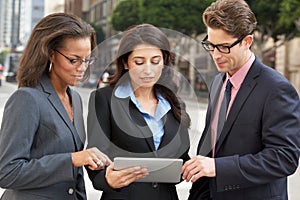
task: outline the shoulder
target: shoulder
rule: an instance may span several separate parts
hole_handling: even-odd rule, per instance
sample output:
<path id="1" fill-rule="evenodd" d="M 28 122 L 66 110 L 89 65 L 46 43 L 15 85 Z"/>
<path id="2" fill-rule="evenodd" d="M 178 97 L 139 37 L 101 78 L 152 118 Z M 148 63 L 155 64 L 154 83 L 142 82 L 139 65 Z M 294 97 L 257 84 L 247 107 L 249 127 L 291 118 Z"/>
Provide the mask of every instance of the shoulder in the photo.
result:
<path id="1" fill-rule="evenodd" d="M 90 93 L 89 102 L 95 104 L 95 106 L 103 106 L 109 104 L 109 102 L 110 102 L 114 87 L 109 86 L 105 86 L 107 87 L 99 88 L 95 90 Z"/>
<path id="2" fill-rule="evenodd" d="M 41 91 L 36 88 L 25 87 L 21 87 L 14 92 L 9 99 L 15 99 L 17 101 L 24 101 L 26 100 L 33 101 L 33 102 L 40 98 L 44 98 L 44 97 Z"/>
<path id="3" fill-rule="evenodd" d="M 7 112 L 26 113 L 30 112 L 31 113 L 38 113 L 41 106 L 45 100 L 43 99 L 47 98 L 43 96 L 42 92 L 35 88 L 23 87 L 22 87 L 18 89 L 10 96 L 5 105 L 5 110 L 7 110 Z"/>
<path id="4" fill-rule="evenodd" d="M 263 65 L 262 68 L 259 81 L 260 80 L 264 84 L 270 85 L 273 87 L 277 87 L 282 88 L 280 87 L 289 88 L 293 88 L 292 84 L 290 82 L 286 77 L 274 69 L 265 65 Z"/>
<path id="5" fill-rule="evenodd" d="M 292 86 L 287 78 L 276 70 L 264 64 L 256 57 L 255 60 L 250 69 L 247 76 L 252 79 L 257 79 L 258 83 L 262 83 L 262 85 L 270 87 L 269 86 L 275 87 L 274 86 L 284 85 L 289 87 L 293 87 Z"/>
<path id="6" fill-rule="evenodd" d="M 257 78 L 258 88 L 259 86 L 260 90 L 267 94 L 268 94 L 273 97 L 278 95 L 281 96 L 281 95 L 297 97 L 298 95 L 296 90 L 294 87 L 286 77 L 274 69 L 270 67 L 265 65 L 258 60 L 254 62 L 253 67 L 260 70 L 259 71 Z"/>
<path id="7" fill-rule="evenodd" d="M 98 96 L 107 97 L 111 97 L 112 94 L 114 90 L 114 87 L 112 86 L 108 86 L 106 87 L 100 88 L 96 90 L 95 89 L 95 94 L 96 98 Z"/>

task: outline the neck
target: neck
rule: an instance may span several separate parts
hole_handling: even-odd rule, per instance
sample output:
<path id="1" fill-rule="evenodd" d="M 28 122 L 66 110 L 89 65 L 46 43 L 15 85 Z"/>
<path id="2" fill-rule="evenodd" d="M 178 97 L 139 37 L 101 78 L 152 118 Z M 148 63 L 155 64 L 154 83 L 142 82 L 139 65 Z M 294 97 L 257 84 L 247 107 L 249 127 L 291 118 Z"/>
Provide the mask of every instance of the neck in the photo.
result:
<path id="1" fill-rule="evenodd" d="M 55 90 L 60 97 L 66 97 L 67 95 L 67 88 L 68 86 L 64 84 L 61 84 L 61 81 L 57 80 L 54 79 L 56 78 L 51 77 L 51 74 L 50 77 L 50 81 L 52 84 Z"/>
<path id="2" fill-rule="evenodd" d="M 156 100 L 156 96 L 155 96 L 153 87 L 149 88 L 144 88 L 140 87 L 140 88 L 134 90 L 134 94 L 137 99 L 145 101 L 149 101 L 149 100 L 151 101 Z"/>

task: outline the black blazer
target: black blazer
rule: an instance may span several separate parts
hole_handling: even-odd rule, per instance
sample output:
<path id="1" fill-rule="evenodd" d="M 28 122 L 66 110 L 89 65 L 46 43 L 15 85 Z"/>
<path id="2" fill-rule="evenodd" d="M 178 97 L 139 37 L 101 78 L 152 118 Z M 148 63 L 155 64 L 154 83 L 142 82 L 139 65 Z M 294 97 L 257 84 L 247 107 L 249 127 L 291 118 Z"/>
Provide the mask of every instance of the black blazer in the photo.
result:
<path id="1" fill-rule="evenodd" d="M 256 58 L 240 88 L 231 108 L 220 136 L 217 142 L 215 156 L 216 178 L 202 178 L 193 184 L 190 194 L 190 200 L 203 199 L 207 199 L 210 192 L 214 199 L 226 200 L 263 199 L 278 199 L 283 200 L 288 199 L 287 194 L 287 176 L 293 174 L 297 168 L 299 158 L 300 136 L 300 111 L 299 96 L 288 80 L 274 70 L 264 65 Z M 209 105 L 207 113 L 206 124 L 198 148 L 198 154 L 207 156 L 211 156 L 211 136 L 209 130 L 210 122 L 214 106 L 219 94 L 219 88 L 221 87 L 224 74 L 217 75 L 212 83 Z"/>
<path id="2" fill-rule="evenodd" d="M 188 129 L 180 124 L 175 118 L 171 110 L 164 117 L 164 135 L 158 150 L 155 151 L 152 134 L 142 115 L 132 101 L 128 98 L 122 99 L 115 96 L 113 92 L 114 88 L 109 86 L 105 88 L 101 88 L 91 93 L 89 105 L 89 110 L 87 123 L 88 129 L 88 147 L 96 146 L 105 153 L 112 159 L 117 156 L 132 157 L 151 157 L 174 158 L 181 158 L 185 161 L 189 159 L 188 153 L 189 149 L 189 140 Z M 105 170 L 93 171 L 87 169 L 90 178 L 95 189 L 103 190 L 102 199 L 116 199 L 141 200 L 178 199 L 176 191 L 175 184 L 139 183 L 133 183 L 126 187 L 115 190 L 109 187 L 105 179 Z"/>

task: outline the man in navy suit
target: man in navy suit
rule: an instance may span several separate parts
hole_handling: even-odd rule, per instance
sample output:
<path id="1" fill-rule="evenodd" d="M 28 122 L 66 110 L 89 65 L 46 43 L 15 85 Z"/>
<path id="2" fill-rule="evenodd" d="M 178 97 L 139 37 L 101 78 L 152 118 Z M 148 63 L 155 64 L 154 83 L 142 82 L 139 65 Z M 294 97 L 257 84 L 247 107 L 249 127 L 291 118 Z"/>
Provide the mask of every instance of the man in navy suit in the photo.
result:
<path id="1" fill-rule="evenodd" d="M 207 199 L 237 200 L 242 199 L 288 199 L 287 190 L 287 176 L 293 174 L 298 167 L 300 139 L 300 111 L 299 96 L 296 91 L 286 78 L 274 70 L 260 62 L 250 49 L 253 41 L 253 33 L 256 27 L 256 17 L 244 0 L 218 0 L 210 5 L 203 14 L 203 20 L 207 28 L 207 35 L 202 42 L 204 49 L 209 51 L 215 63 L 219 73 L 212 82 L 210 89 L 209 104 L 206 119 L 206 125 L 199 143 L 197 156 L 186 162 L 182 169 L 184 179 L 193 182 L 189 197 L 190 200 Z M 223 103 L 223 99 L 227 100 L 230 104 Z"/>

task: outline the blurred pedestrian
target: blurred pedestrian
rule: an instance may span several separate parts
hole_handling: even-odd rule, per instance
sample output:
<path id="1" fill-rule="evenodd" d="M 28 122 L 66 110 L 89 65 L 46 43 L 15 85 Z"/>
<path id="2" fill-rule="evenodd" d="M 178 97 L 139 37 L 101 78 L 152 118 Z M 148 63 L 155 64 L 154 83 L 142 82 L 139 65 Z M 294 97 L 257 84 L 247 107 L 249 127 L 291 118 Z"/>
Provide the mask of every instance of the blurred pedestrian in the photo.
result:
<path id="1" fill-rule="evenodd" d="M 100 152 L 97 148 L 83 149 L 86 138 L 84 124 L 81 99 L 78 93 L 70 87 L 82 80 L 89 67 L 95 59 L 91 54 L 92 49 L 96 46 L 95 33 L 92 27 L 76 16 L 62 13 L 56 13 L 45 17 L 35 26 L 21 59 L 17 74 L 18 88 L 7 101 L 3 115 L 0 136 L 0 186 L 6 189 L 3 194 L 1 200 L 23 200 L 46 199 L 65 200 L 69 199 L 86 200 L 86 193 L 82 166 L 87 166 L 92 170 L 99 170 L 110 162 L 107 156 Z"/>
<path id="2" fill-rule="evenodd" d="M 299 97 L 296 91 L 287 79 L 273 69 L 263 64 L 253 53 L 250 48 L 253 42 L 253 35 L 257 22 L 254 14 L 244 0 L 217 0 L 208 7 L 203 14 L 203 21 L 207 28 L 207 35 L 202 42 L 204 49 L 209 51 L 219 72 L 213 81 L 210 89 L 209 104 L 207 112 L 206 125 L 200 140 L 197 156 L 186 162 L 183 168 L 183 178 L 193 182 L 189 198 L 190 200 L 207 199 L 226 200 L 265 199 L 277 199 L 284 200 L 288 199 L 287 190 L 287 177 L 295 172 L 298 166 L 300 142 L 300 108 Z"/>

